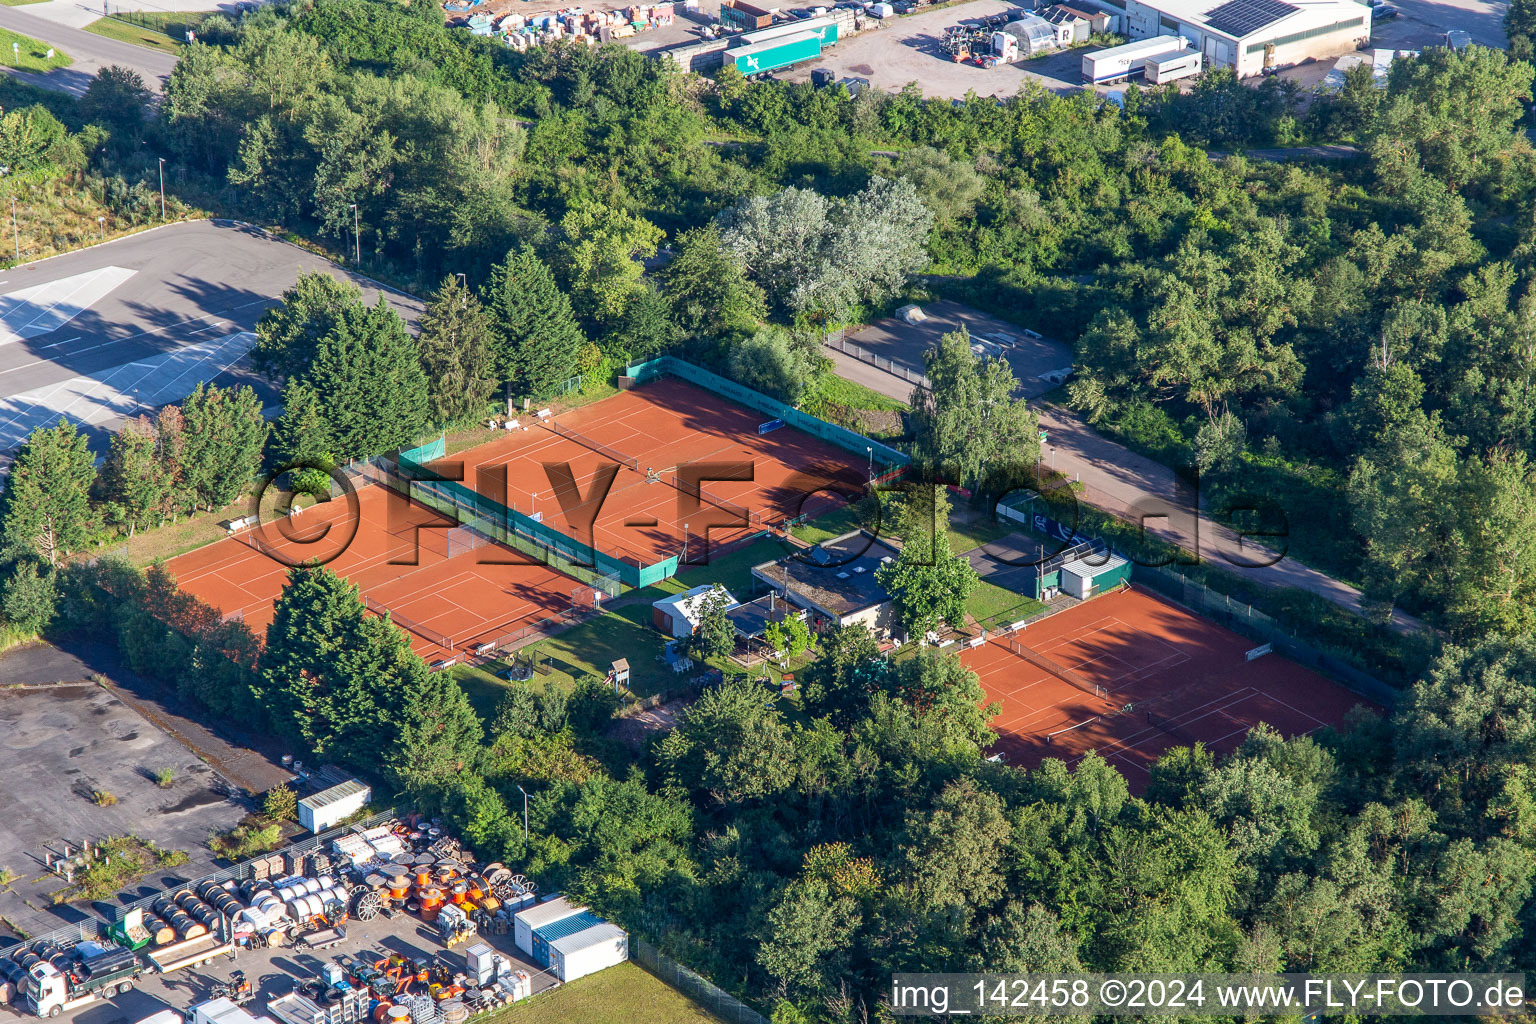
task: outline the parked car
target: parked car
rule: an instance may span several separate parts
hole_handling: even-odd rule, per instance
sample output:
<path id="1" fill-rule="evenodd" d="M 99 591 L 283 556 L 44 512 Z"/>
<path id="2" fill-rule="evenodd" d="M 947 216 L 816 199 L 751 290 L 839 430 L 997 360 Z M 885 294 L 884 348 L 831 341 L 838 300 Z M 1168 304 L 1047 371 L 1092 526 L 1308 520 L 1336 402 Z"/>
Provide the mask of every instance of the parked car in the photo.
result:
<path id="1" fill-rule="evenodd" d="M 1393 19 L 1399 16 L 1400 10 L 1388 3 L 1382 3 L 1373 9 L 1372 14 L 1373 21 L 1379 22 Z"/>
<path id="2" fill-rule="evenodd" d="M 899 15 L 904 15 L 912 13 L 916 10 L 916 4 L 910 0 L 898 0 L 893 5 L 895 12 Z"/>
<path id="3" fill-rule="evenodd" d="M 1463 30 L 1449 30 L 1444 34 L 1445 44 L 1454 51 L 1460 51 L 1465 49 L 1473 43 L 1470 34 Z"/>
<path id="4" fill-rule="evenodd" d="M 812 15 L 810 9 L 801 7 L 803 8 L 794 8 L 788 9 L 785 13 L 790 17 L 796 19 L 803 19 L 808 18 Z"/>

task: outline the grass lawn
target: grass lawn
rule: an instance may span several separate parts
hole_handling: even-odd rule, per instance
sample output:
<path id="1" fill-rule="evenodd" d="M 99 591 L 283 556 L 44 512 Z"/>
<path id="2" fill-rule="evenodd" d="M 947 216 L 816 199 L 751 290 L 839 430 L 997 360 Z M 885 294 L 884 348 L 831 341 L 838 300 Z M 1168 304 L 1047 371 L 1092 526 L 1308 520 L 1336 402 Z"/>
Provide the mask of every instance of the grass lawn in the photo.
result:
<path id="1" fill-rule="evenodd" d="M 1018 525 L 1005 525 L 990 517 L 979 516 L 969 522 L 958 522 L 952 518 L 948 531 L 951 550 L 954 554 L 962 554 L 1014 532 L 1019 529 Z"/>
<path id="2" fill-rule="evenodd" d="M 86 31 L 112 39 L 172 54 L 186 41 L 186 32 L 189 28 L 195 31 L 210 12 L 144 12 L 132 14 L 132 22 L 115 17 L 98 19 L 85 27 Z"/>
<path id="3" fill-rule="evenodd" d="M 497 1024 L 606 1024 L 619 1021 L 629 1024 L 718 1024 L 718 1020 L 698 1005 L 633 963 L 625 962 L 521 1002 L 491 1018 Z"/>
<path id="4" fill-rule="evenodd" d="M 830 373 L 822 376 L 810 401 L 820 400 L 834 402 L 854 409 L 904 411 L 908 410 L 908 405 L 857 383 Z"/>
<path id="5" fill-rule="evenodd" d="M 34 3 L 45 2 L 45 0 L 0 0 L 0 4 L 7 6 L 20 6 Z"/>
<path id="6" fill-rule="evenodd" d="M 999 628 L 1040 611 L 1044 605 L 1024 595 L 1010 591 L 981 580 L 967 601 L 967 611 L 982 627 L 991 630 Z"/>
<path id="7" fill-rule="evenodd" d="M 46 56 L 51 47 L 45 42 L 0 28 L 0 64 L 20 70 L 32 72 L 43 72 L 70 65 L 73 61 L 68 55 L 55 49 L 52 59 Z"/>
<path id="8" fill-rule="evenodd" d="M 651 626 L 651 608 L 649 602 L 638 602 L 606 614 L 523 649 L 518 653 L 539 659 L 547 659 L 554 671 L 548 674 L 534 673 L 535 684 L 571 686 L 583 674 L 606 675 L 612 662 L 620 658 L 628 659 L 631 669 L 630 690 L 642 697 L 657 693 L 673 680 L 673 674 L 657 658 L 664 650 L 666 638 Z"/>

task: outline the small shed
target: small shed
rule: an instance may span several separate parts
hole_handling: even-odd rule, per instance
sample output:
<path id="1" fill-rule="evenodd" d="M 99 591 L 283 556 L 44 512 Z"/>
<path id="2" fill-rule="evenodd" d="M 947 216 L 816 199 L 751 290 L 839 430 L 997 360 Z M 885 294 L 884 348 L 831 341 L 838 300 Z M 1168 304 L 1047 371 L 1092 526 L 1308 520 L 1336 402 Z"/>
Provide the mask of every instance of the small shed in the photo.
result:
<path id="1" fill-rule="evenodd" d="M 371 787 L 355 778 L 351 778 L 299 800 L 297 806 L 297 815 L 300 825 L 313 833 L 318 833 L 330 828 L 364 808 L 371 798 Z"/>
<path id="2" fill-rule="evenodd" d="M 1085 599 L 1129 580 L 1131 572 L 1129 561 L 1107 552 L 1100 552 L 1069 562 L 1060 568 L 1060 588 L 1070 596 L 1080 599 Z"/>
<path id="3" fill-rule="evenodd" d="M 628 959 L 627 933 L 614 924 L 604 922 L 549 943 L 549 968 L 561 982 L 568 982 L 622 962 Z"/>
<path id="4" fill-rule="evenodd" d="M 668 636 L 676 638 L 691 637 L 700 621 L 707 597 L 717 589 L 724 594 L 727 609 L 736 607 L 738 603 L 731 594 L 718 584 L 712 583 L 701 585 L 685 592 L 653 602 L 653 626 Z"/>
<path id="5" fill-rule="evenodd" d="M 1088 41 L 1093 31 L 1090 21 L 1075 10 L 1061 5 L 1056 5 L 1041 12 L 1041 16 L 1056 26 L 1059 34 L 1065 36 L 1067 45 Z"/>

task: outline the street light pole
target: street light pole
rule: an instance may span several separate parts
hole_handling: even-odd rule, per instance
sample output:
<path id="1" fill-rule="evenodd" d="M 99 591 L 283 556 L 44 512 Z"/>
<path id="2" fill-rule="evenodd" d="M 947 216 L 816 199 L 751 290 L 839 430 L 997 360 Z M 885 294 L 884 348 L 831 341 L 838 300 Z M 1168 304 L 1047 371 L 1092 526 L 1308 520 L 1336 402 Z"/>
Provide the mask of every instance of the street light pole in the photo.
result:
<path id="1" fill-rule="evenodd" d="M 164 158 L 158 158 L 159 166 L 160 201 L 163 223 L 166 219 L 166 209 L 164 187 Z"/>
<path id="2" fill-rule="evenodd" d="M 15 244 L 17 262 L 20 262 L 19 233 L 19 227 L 17 219 L 16 202 L 14 194 L 11 198 L 11 202 L 13 218 L 13 237 Z"/>
<path id="3" fill-rule="evenodd" d="M 685 522 L 683 525 L 684 533 L 684 540 L 682 560 L 683 565 L 687 565 L 687 556 L 688 538 L 689 524 Z"/>
<path id="4" fill-rule="evenodd" d="M 523 798 L 523 812 L 525 828 L 525 846 L 529 838 L 528 815 L 528 795 L 522 786 L 518 783 L 517 787 L 522 794 Z"/>
<path id="5" fill-rule="evenodd" d="M 98 216 L 98 220 L 100 235 L 100 240 L 104 243 L 104 224 L 105 216 Z"/>
<path id="6" fill-rule="evenodd" d="M 357 203 L 352 203 L 351 207 L 354 213 L 355 258 L 355 263 L 360 265 L 360 233 Z"/>

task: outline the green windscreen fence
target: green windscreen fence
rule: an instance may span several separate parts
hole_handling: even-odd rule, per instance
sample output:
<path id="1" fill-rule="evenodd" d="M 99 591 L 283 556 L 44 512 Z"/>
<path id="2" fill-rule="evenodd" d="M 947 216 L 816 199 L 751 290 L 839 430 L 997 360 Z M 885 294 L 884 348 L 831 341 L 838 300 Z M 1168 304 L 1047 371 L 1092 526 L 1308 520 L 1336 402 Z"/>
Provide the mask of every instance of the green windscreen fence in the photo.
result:
<path id="1" fill-rule="evenodd" d="M 458 481 L 446 480 L 431 471 L 430 464 L 446 456 L 445 439 L 440 437 L 400 453 L 396 466 L 385 466 L 384 480 L 394 489 L 501 544 L 520 551 L 588 584 L 611 575 L 628 587 L 647 587 L 677 574 L 679 555 L 648 563 L 636 555 L 622 557 L 599 550 Z M 910 461 L 907 455 L 883 443 L 797 410 L 775 399 L 672 356 L 663 356 L 629 366 L 626 375 L 642 383 L 669 374 L 701 387 L 864 458 L 870 455 L 881 468 L 873 483 L 899 476 Z"/>
<path id="2" fill-rule="evenodd" d="M 627 366 L 626 375 L 641 383 L 666 375 L 672 375 L 763 413 L 772 419 L 781 419 L 786 425 L 810 434 L 862 457 L 869 455 L 889 471 L 881 475 L 887 477 L 910 462 L 909 456 L 889 446 L 848 429 L 822 420 L 705 369 L 672 356 L 665 355 Z"/>
<path id="3" fill-rule="evenodd" d="M 432 459 L 443 458 L 441 440 L 400 454 L 396 471 L 385 476 L 391 486 L 418 503 L 439 512 L 501 544 L 520 551 L 584 582 L 593 583 L 603 577 L 615 576 L 622 584 L 633 587 L 649 586 L 675 574 L 680 555 L 646 563 L 637 558 L 622 558 L 607 554 L 458 481 L 445 480 L 414 456 L 425 455 Z"/>

